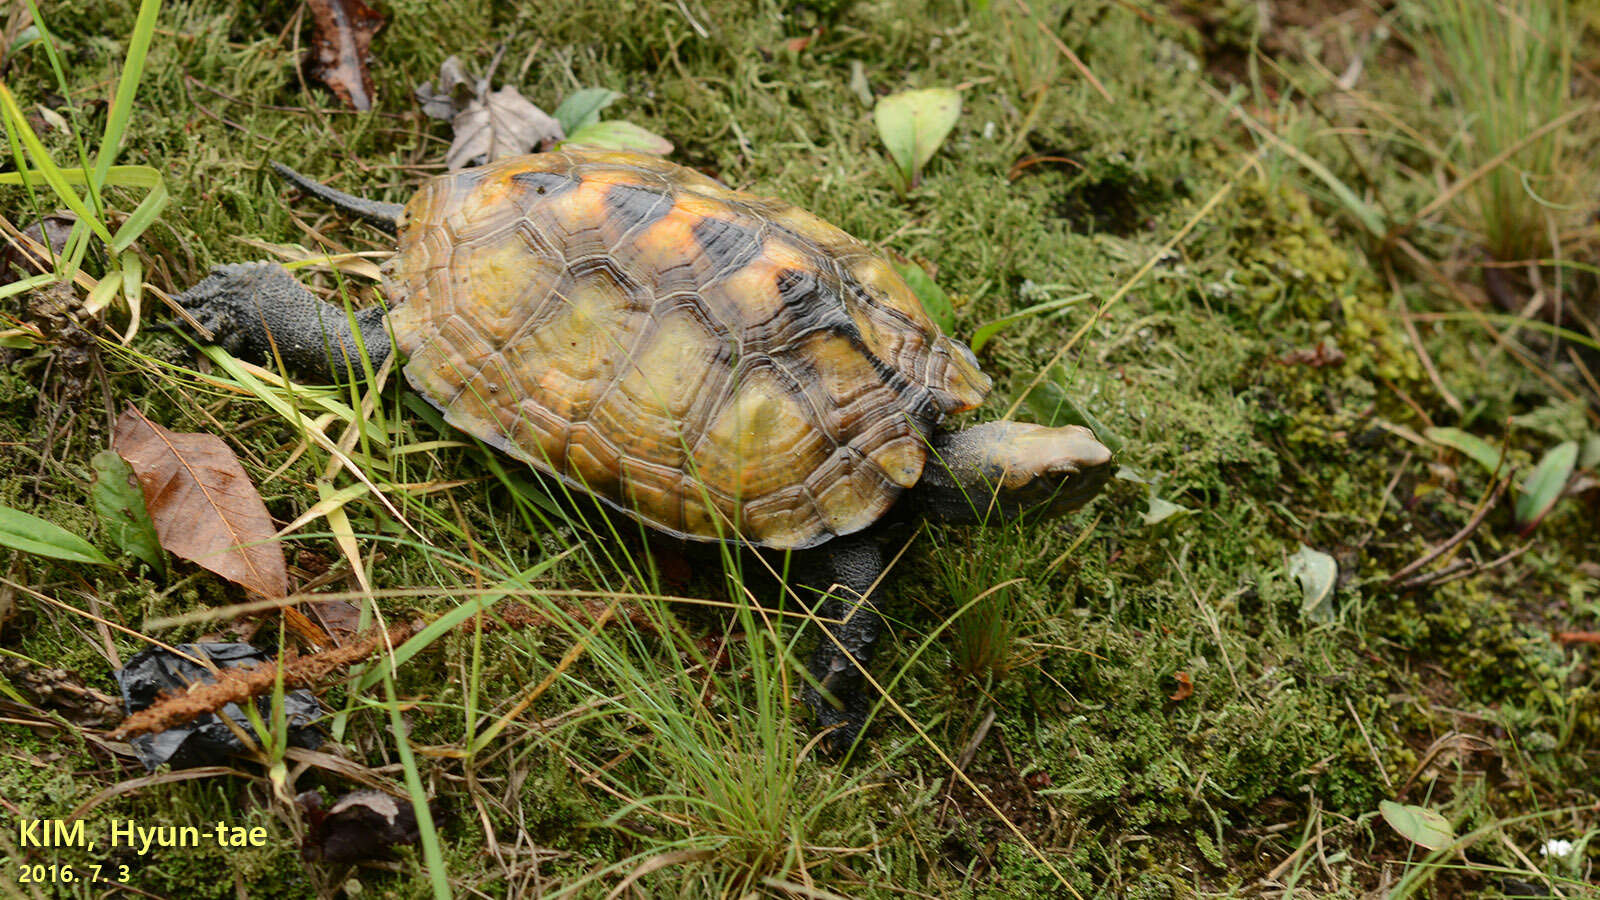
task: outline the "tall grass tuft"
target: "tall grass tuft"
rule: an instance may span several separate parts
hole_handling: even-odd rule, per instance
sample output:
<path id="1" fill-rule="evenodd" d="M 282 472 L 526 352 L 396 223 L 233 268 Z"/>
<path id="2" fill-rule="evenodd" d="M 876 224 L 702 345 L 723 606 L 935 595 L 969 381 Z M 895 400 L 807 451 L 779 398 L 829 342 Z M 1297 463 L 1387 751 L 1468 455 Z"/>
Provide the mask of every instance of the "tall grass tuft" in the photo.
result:
<path id="1" fill-rule="evenodd" d="M 1549 0 L 1423 0 L 1419 8 L 1427 30 L 1435 39 L 1439 83 L 1448 86 L 1461 119 L 1463 134 L 1458 161 L 1464 173 L 1491 167 L 1468 191 L 1475 228 L 1491 255 L 1503 260 L 1540 259 L 1549 254 L 1558 225 L 1572 217 L 1587 186 L 1578 178 L 1583 165 L 1572 128 L 1584 124 L 1583 117 L 1550 129 L 1549 123 L 1571 112 L 1572 56 L 1580 30 L 1571 28 L 1566 3 Z"/>

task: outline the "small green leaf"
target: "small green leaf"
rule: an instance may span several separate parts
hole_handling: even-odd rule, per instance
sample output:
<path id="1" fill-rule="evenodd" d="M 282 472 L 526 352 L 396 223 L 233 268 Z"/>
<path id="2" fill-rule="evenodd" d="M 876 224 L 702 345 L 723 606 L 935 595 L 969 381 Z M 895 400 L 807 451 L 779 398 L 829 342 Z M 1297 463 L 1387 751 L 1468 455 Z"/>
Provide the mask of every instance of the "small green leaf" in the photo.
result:
<path id="1" fill-rule="evenodd" d="M 954 310 L 948 296 L 928 274 L 916 263 L 896 264 L 896 268 L 907 285 L 916 296 L 931 319 L 945 332 L 953 332 L 955 323 Z"/>
<path id="2" fill-rule="evenodd" d="M 598 148 L 641 152 L 657 155 L 664 155 L 672 152 L 673 144 L 666 139 L 630 122 L 619 120 L 610 120 L 590 124 L 570 134 L 563 143 L 589 146 Z"/>
<path id="3" fill-rule="evenodd" d="M 1461 453 L 1476 462 L 1492 476 L 1500 469 L 1503 454 L 1500 450 L 1481 438 L 1457 428 L 1443 427 L 1433 427 L 1425 430 L 1423 435 L 1430 441 Z"/>
<path id="4" fill-rule="evenodd" d="M 1589 434 L 1584 440 L 1578 463 L 1579 468 L 1590 470 L 1600 469 L 1600 434 Z"/>
<path id="5" fill-rule="evenodd" d="M 114 450 L 103 450 L 92 456 L 91 463 L 95 476 L 91 493 L 102 530 L 113 545 L 128 555 L 145 562 L 159 575 L 165 575 L 165 555 L 136 477 L 126 462 Z"/>
<path id="6" fill-rule="evenodd" d="M 1063 309 L 1092 296 L 1089 292 L 1035 304 L 984 324 L 975 331 L 971 343 L 971 348 L 977 353 L 994 335 L 1007 326 L 1030 317 Z"/>
<path id="7" fill-rule="evenodd" d="M 1579 448 L 1577 441 L 1566 441 L 1549 450 L 1520 486 L 1515 505 L 1515 519 L 1521 531 L 1525 534 L 1538 524 L 1560 498 L 1576 465 Z"/>
<path id="8" fill-rule="evenodd" d="M 1334 619 L 1332 599 L 1338 576 L 1338 564 L 1332 556 L 1302 544 L 1299 551 L 1289 558 L 1288 572 L 1300 585 L 1304 594 L 1300 614 L 1317 622 L 1328 622 Z"/>
<path id="9" fill-rule="evenodd" d="M 880 136 L 899 172 L 903 189 L 914 188 L 920 181 L 921 171 L 949 134 L 960 114 L 961 98 L 959 91 L 947 87 L 903 92 L 882 98 L 877 103 L 873 116 Z"/>
<path id="10" fill-rule="evenodd" d="M 1143 523 L 1148 526 L 1157 524 L 1171 518 L 1192 513 L 1192 509 L 1163 499 L 1152 494 L 1148 498 L 1148 510 L 1142 515 Z"/>
<path id="11" fill-rule="evenodd" d="M 1401 836 L 1429 850 L 1437 850 L 1454 842 L 1455 836 L 1449 821 L 1437 812 L 1420 806 L 1404 804 L 1385 800 L 1380 803 L 1379 812 L 1386 822 Z"/>
<path id="12" fill-rule="evenodd" d="M 1067 376 L 1064 368 L 1058 366 L 1051 372 L 1051 377 L 1044 380 L 1024 398 L 1024 402 L 1039 423 L 1048 427 L 1059 427 L 1065 425 L 1080 425 L 1093 431 L 1097 439 L 1115 454 L 1120 455 L 1128 442 L 1119 433 L 1107 427 L 1083 406 L 1076 401 L 1066 387 Z"/>
<path id="13" fill-rule="evenodd" d="M 7 506 L 0 506 L 0 545 L 38 555 L 74 562 L 111 566 L 111 561 L 85 540 L 43 519 Z"/>
<path id="14" fill-rule="evenodd" d="M 622 97 L 621 93 L 605 88 L 585 88 L 577 91 L 564 98 L 553 114 L 562 127 L 564 133 L 570 136 L 599 121 L 600 112 Z"/>

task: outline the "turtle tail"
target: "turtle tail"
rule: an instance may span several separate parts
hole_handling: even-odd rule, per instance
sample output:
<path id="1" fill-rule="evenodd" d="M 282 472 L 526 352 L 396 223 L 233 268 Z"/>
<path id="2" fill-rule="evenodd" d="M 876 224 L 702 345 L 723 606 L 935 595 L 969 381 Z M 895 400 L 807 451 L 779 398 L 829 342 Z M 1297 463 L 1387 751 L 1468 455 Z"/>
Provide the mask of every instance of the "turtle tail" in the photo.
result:
<path id="1" fill-rule="evenodd" d="M 339 209 L 364 220 L 392 235 L 397 234 L 399 218 L 404 208 L 402 204 L 382 202 L 354 196 L 326 186 L 276 161 L 272 161 L 271 166 L 279 176 L 302 190 L 319 198 Z"/>

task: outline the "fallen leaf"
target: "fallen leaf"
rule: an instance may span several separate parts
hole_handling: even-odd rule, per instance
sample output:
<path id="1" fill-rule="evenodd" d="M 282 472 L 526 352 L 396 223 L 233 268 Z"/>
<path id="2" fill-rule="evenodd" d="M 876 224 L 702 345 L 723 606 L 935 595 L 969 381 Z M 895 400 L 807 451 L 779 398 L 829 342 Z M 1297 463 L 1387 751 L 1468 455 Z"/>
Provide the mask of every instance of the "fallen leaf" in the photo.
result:
<path id="1" fill-rule="evenodd" d="M 308 0 L 313 19 L 312 45 L 306 56 L 305 65 L 310 74 L 325 83 L 348 107 L 366 112 L 372 108 L 374 97 L 373 83 L 367 64 L 371 39 L 387 20 L 360 0 Z"/>
<path id="2" fill-rule="evenodd" d="M 506 86 L 482 99 L 473 101 L 452 119 L 455 137 L 444 161 L 449 170 L 458 170 L 483 159 L 490 162 L 544 148 L 560 140 L 563 135 L 558 122 L 524 97 L 514 88 Z"/>
<path id="3" fill-rule="evenodd" d="M 153 522 L 146 507 L 139 481 L 127 463 L 113 450 L 102 450 L 91 458 L 94 479 L 91 491 L 102 532 L 109 541 L 124 553 L 148 564 L 159 577 L 165 575 L 165 556 Z"/>
<path id="4" fill-rule="evenodd" d="M 415 810 L 410 802 L 376 790 L 357 790 L 344 795 L 330 808 L 324 809 L 321 794 L 315 791 L 304 792 L 295 798 L 310 824 L 301 850 L 304 858 L 333 864 L 392 858 L 391 848 L 398 844 L 413 844 L 419 836 Z"/>
<path id="5" fill-rule="evenodd" d="M 1301 586 L 1303 594 L 1301 614 L 1318 622 L 1328 622 L 1334 618 L 1332 602 L 1333 593 L 1337 582 L 1338 568 L 1336 560 L 1330 555 L 1302 544 L 1299 551 L 1289 558 L 1288 572 Z"/>
<path id="6" fill-rule="evenodd" d="M 321 627 L 333 638 L 337 646 L 342 646 L 359 632 L 361 612 L 360 608 L 345 600 L 334 599 L 313 601 L 307 604 L 308 614 L 320 623 Z"/>
<path id="7" fill-rule="evenodd" d="M 174 433 L 153 422 L 131 406 L 117 419 L 112 446 L 135 472 L 162 547 L 267 598 L 281 597 L 287 594 L 287 572 L 281 545 L 274 540 L 276 530 L 260 496 L 231 449 L 217 436 L 200 433 Z"/>
<path id="8" fill-rule="evenodd" d="M 473 82 L 466 74 L 457 56 L 451 55 L 441 65 L 437 89 L 432 81 L 426 82 L 416 88 L 415 93 L 425 115 L 440 120 L 448 121 L 454 118 L 455 114 L 469 103 L 474 95 Z"/>
<path id="9" fill-rule="evenodd" d="M 1187 671 L 1179 671 L 1174 674 L 1174 678 L 1178 683 L 1178 689 L 1168 697 L 1171 701 L 1180 702 L 1189 698 L 1194 694 L 1194 688 L 1191 676 Z"/>
<path id="10" fill-rule="evenodd" d="M 427 116 L 451 121 L 454 138 L 445 159 L 447 169 L 454 170 L 549 148 L 565 137 L 561 122 L 530 102 L 513 87 L 505 86 L 497 91 L 490 92 L 491 78 L 501 58 L 503 47 L 496 54 L 483 78 L 472 80 L 458 59 L 452 55 L 441 66 L 437 87 L 430 81 L 416 88 L 416 95 Z"/>

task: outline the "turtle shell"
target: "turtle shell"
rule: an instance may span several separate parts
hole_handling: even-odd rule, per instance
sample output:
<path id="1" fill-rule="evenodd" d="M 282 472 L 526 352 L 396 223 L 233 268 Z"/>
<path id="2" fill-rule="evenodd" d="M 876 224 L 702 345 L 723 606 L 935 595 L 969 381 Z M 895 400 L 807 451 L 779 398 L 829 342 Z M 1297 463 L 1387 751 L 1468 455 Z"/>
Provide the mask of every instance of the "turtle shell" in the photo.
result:
<path id="1" fill-rule="evenodd" d="M 591 493 L 664 533 L 697 540 L 739 539 L 774 548 L 806 548 L 871 525 L 920 477 L 926 458 L 926 433 L 946 414 L 977 406 L 991 386 L 967 347 L 940 332 L 891 265 L 846 233 L 789 204 L 734 191 L 688 168 L 638 154 L 571 149 L 511 159 L 434 179 L 420 188 L 400 219 L 399 252 L 386 268 L 391 328 L 409 381 L 452 425 Z"/>

